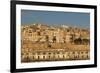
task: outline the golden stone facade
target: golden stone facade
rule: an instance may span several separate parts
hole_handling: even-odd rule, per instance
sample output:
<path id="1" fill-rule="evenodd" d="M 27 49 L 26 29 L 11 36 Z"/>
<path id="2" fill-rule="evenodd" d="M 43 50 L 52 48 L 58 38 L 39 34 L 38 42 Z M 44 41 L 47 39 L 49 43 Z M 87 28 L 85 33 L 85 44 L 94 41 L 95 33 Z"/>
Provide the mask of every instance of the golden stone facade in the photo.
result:
<path id="1" fill-rule="evenodd" d="M 21 26 L 21 61 L 24 62 L 29 62 L 46 61 L 57 61 L 64 60 L 62 61 L 67 60 L 86 60 L 90 58 L 90 34 L 89 30 L 80 28 L 64 26 L 63 25 L 61 26 L 49 26 L 42 24 L 33 24 L 31 25 L 25 25 Z"/>

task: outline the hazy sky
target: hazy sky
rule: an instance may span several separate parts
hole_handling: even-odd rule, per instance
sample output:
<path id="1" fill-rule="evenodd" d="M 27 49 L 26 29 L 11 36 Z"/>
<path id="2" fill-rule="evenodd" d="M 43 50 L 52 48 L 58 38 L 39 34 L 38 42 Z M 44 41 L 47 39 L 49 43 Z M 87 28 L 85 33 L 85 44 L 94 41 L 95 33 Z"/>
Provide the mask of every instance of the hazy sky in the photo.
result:
<path id="1" fill-rule="evenodd" d="M 89 13 L 85 13 L 73 12 L 63 12 L 49 11 L 45 11 L 31 10 L 21 10 L 21 23 L 22 25 L 36 23 L 41 23 L 51 25 L 57 24 L 58 25 L 64 24 L 65 25 L 72 26 L 76 26 L 84 28 L 89 28 L 90 26 L 90 14 Z"/>

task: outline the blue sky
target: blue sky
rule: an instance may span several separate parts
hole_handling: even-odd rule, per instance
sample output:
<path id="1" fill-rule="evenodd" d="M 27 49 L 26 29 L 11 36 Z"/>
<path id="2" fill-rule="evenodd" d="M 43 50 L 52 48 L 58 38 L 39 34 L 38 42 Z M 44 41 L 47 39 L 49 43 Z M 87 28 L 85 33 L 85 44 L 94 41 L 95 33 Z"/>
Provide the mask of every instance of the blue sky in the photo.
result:
<path id="1" fill-rule="evenodd" d="M 49 11 L 45 11 L 31 10 L 21 10 L 21 24 L 23 25 L 35 23 L 41 23 L 51 25 L 57 24 L 58 25 L 65 24 L 63 25 L 74 26 L 85 28 L 89 28 L 90 26 L 90 14 L 89 13 L 85 13 L 73 12 L 63 12 Z"/>

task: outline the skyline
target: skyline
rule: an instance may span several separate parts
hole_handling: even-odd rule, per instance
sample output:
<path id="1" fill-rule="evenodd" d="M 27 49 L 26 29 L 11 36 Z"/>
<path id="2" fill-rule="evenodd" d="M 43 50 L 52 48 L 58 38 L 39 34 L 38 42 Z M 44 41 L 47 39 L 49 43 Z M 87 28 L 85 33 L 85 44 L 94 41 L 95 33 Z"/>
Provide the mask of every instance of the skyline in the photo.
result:
<path id="1" fill-rule="evenodd" d="M 63 25 L 71 26 L 75 26 L 83 28 L 90 28 L 90 14 L 88 13 L 72 12 L 65 12 L 51 11 L 46 11 L 32 10 L 21 10 L 21 23 L 22 25 L 31 24 L 37 23 L 46 24 L 50 26 L 54 25 L 58 25 L 57 26 L 64 24 Z"/>

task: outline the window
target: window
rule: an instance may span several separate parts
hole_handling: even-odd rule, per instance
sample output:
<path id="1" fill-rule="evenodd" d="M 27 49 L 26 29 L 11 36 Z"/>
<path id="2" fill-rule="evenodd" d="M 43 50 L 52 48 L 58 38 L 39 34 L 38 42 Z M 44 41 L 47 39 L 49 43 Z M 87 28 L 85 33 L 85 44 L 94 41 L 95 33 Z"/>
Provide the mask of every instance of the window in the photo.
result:
<path id="1" fill-rule="evenodd" d="M 49 52 L 48 54 L 50 55 L 52 53 Z"/>
<path id="2" fill-rule="evenodd" d="M 82 59 L 84 59 L 84 55 L 82 55 Z"/>
<path id="3" fill-rule="evenodd" d="M 30 31 L 29 29 L 29 33 L 32 33 L 31 29 Z"/>
<path id="4" fill-rule="evenodd" d="M 51 57 L 49 54 L 48 58 L 50 59 Z"/>
<path id="5" fill-rule="evenodd" d="M 88 54 L 88 51 L 84 52 L 87 54 Z"/>
<path id="6" fill-rule="evenodd" d="M 43 56 L 43 59 L 45 59 L 45 56 Z"/>
<path id="7" fill-rule="evenodd" d="M 57 52 L 57 54 L 60 54 L 60 52 Z"/>
<path id="8" fill-rule="evenodd" d="M 75 52 L 71 52 L 74 54 L 75 54 Z"/>
<path id="9" fill-rule="evenodd" d="M 47 53 L 43 52 L 43 56 L 44 55 Z"/>
<path id="10" fill-rule="evenodd" d="M 64 58 L 65 58 L 64 54 L 63 57 Z"/>
<path id="11" fill-rule="evenodd" d="M 90 58 L 88 54 L 87 56 L 88 60 Z"/>
<path id="12" fill-rule="evenodd" d="M 83 54 L 83 52 L 80 53 Z"/>
<path id="13" fill-rule="evenodd" d="M 38 32 L 37 33 L 40 37 L 40 32 Z"/>
<path id="14" fill-rule="evenodd" d="M 34 55 L 33 58 L 34 60 Z"/>
<path id="15" fill-rule="evenodd" d="M 38 59 L 40 59 L 40 56 L 38 56 Z"/>

